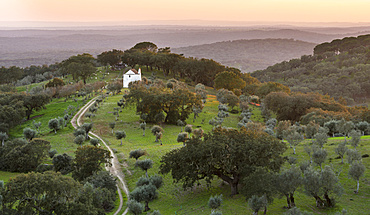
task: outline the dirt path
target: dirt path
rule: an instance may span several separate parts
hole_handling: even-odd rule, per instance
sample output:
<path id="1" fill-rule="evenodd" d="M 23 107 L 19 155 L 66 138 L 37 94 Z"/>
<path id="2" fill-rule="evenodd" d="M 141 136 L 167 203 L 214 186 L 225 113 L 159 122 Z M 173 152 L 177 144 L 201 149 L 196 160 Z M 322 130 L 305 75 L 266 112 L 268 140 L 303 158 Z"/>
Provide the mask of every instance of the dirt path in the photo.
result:
<path id="1" fill-rule="evenodd" d="M 114 215 L 118 215 L 120 212 L 123 206 L 123 199 L 121 191 L 122 188 L 128 198 L 129 194 L 129 191 L 126 184 L 124 180 L 124 175 L 120 167 L 120 164 L 116 156 L 106 142 L 100 137 L 92 132 L 89 132 L 90 136 L 91 136 L 100 140 L 102 144 L 104 144 L 106 147 L 110 152 L 113 158 L 111 160 L 112 166 L 110 167 L 106 167 L 106 168 L 110 173 L 118 178 L 120 183 L 116 185 L 121 187 L 121 189 L 117 188 L 118 193 L 119 195 L 120 203 L 118 208 Z M 96 98 L 95 98 L 91 100 L 78 111 L 71 121 L 71 125 L 72 124 L 74 128 L 76 128 L 82 124 L 80 124 L 81 118 L 84 114 L 95 101 Z M 126 208 L 126 210 L 121 214 L 124 215 L 128 213 L 128 208 Z"/>

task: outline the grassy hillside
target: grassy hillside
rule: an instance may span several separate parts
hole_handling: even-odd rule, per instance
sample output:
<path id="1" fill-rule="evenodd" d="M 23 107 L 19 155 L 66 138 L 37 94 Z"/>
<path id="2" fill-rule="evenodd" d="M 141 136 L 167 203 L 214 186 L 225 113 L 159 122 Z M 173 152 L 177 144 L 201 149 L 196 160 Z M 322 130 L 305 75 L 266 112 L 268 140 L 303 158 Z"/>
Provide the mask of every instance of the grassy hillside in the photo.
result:
<path id="1" fill-rule="evenodd" d="M 286 60 L 299 57 L 302 55 L 308 55 L 313 53 L 314 43 L 299 41 L 291 39 L 255 39 L 253 40 L 239 40 L 220 42 L 208 44 L 178 48 L 173 49 L 173 52 L 196 58 L 207 58 L 212 59 L 226 66 L 239 68 L 243 72 L 251 72 L 256 70 L 263 69 L 276 63 Z"/>
<path id="2" fill-rule="evenodd" d="M 135 159 L 128 159 L 128 155 L 131 150 L 140 148 L 146 150 L 148 154 L 140 159 L 151 159 L 155 162 L 153 168 L 148 171 L 150 175 L 157 174 L 160 164 L 161 156 L 172 149 L 182 147 L 182 143 L 177 143 L 176 138 L 181 129 L 180 127 L 172 125 L 163 125 L 165 131 L 163 137 L 163 145 L 154 142 L 155 138 L 150 132 L 151 125 L 147 124 L 146 136 L 142 136 L 142 131 L 139 127 L 139 116 L 135 114 L 135 107 L 128 107 L 124 109 L 120 116 L 114 131 L 123 130 L 128 134 L 121 147 L 119 141 L 112 135 L 107 123 L 115 121 L 115 117 L 110 113 L 116 105 L 116 101 L 120 100 L 121 94 L 110 98 L 99 110 L 97 116 L 94 120 L 94 131 L 100 135 L 109 142 L 111 147 L 115 149 L 122 162 L 126 162 L 124 173 L 131 191 L 135 188 L 135 184 L 139 177 L 144 176 L 144 172 L 135 166 Z M 231 198 L 229 186 L 217 178 L 213 180 L 211 188 L 204 183 L 187 190 L 183 190 L 181 184 L 174 184 L 169 174 L 164 177 L 165 185 L 159 191 L 159 198 L 150 204 L 150 208 L 160 210 L 162 214 L 210 214 L 211 210 L 207 207 L 207 201 L 211 195 L 219 194 L 223 194 L 224 198 L 223 206 L 221 208 L 223 214 L 248 214 L 252 212 L 247 205 L 245 198 L 240 194 Z M 334 149 L 342 140 L 337 138 L 328 141 L 330 142 L 324 147 L 329 151 L 329 155 L 325 165 L 332 165 L 335 170 L 343 169 L 340 175 L 340 180 L 345 189 L 345 193 L 341 198 L 337 200 L 338 204 L 335 208 L 324 210 L 316 209 L 314 198 L 306 196 L 301 188 L 296 194 L 296 202 L 298 207 L 304 210 L 314 212 L 314 214 L 332 214 L 345 208 L 349 214 L 363 214 L 368 211 L 363 207 L 369 199 L 370 187 L 368 180 L 370 176 L 370 171 L 366 172 L 360 183 L 360 193 L 356 195 L 352 192 L 355 190 L 356 184 L 353 180 L 348 178 L 348 164 L 341 165 L 340 161 L 334 153 Z M 187 121 L 194 126 L 201 126 L 205 131 L 209 132 L 212 128 L 208 123 L 201 124 L 203 118 L 206 122 L 217 113 L 217 107 L 218 103 L 213 96 L 209 96 L 204 111 L 194 123 L 190 120 Z M 276 198 L 273 204 L 269 206 L 268 214 L 283 214 L 286 200 Z M 296 155 L 293 155 L 291 149 L 287 150 L 285 155 L 294 157 L 298 159 L 298 163 L 304 160 L 308 160 L 308 156 L 304 151 L 303 146 L 311 140 L 307 140 L 298 146 Z M 362 139 L 360 150 L 362 154 L 369 154 L 370 150 L 369 145 L 370 141 L 370 137 L 366 137 Z M 237 115 L 232 115 L 225 120 L 224 126 L 232 127 L 236 127 L 237 121 Z M 363 161 L 367 168 L 370 166 L 370 158 L 364 158 Z M 257 108 L 255 114 L 258 115 Z"/>
<path id="3" fill-rule="evenodd" d="M 319 44 L 315 49 L 315 55 L 311 56 L 307 56 L 282 62 L 263 70 L 253 72 L 251 75 L 257 78 L 261 81 L 273 81 L 281 83 L 290 87 L 292 91 L 311 92 L 318 92 L 322 94 L 328 94 L 337 99 L 341 97 L 345 98 L 349 104 L 358 103 L 366 103 L 370 98 L 370 72 L 370 35 L 365 35 L 354 38 L 346 38 L 342 40 L 335 40 L 330 43 Z"/>
<path id="4" fill-rule="evenodd" d="M 177 126 L 164 124 L 163 145 L 154 142 L 155 138 L 150 132 L 151 124 L 147 124 L 146 136 L 143 136 L 143 132 L 139 127 L 139 117 L 136 113 L 136 108 L 128 105 L 121 113 L 117 122 L 113 113 L 113 108 L 118 107 L 117 103 L 123 96 L 124 92 L 117 95 L 108 97 L 106 101 L 102 103 L 93 119 L 84 118 L 85 122 L 94 122 L 93 132 L 99 135 L 114 149 L 122 164 L 124 174 L 130 191 L 134 189 L 137 180 L 146 173 L 135 166 L 135 159 L 128 159 L 130 150 L 141 148 L 147 151 L 147 155 L 139 159 L 149 158 L 154 161 L 153 168 L 148 171 L 149 175 L 157 174 L 159 169 L 161 157 L 166 153 L 175 148 L 183 147 L 183 144 L 176 141 L 177 135 L 182 129 Z M 165 175 L 164 180 L 164 185 L 159 191 L 159 198 L 149 204 L 153 210 L 160 210 L 161 214 L 210 214 L 212 210 L 207 207 L 208 200 L 211 195 L 222 194 L 224 199 L 221 209 L 224 214 L 234 214 L 238 215 L 251 214 L 251 210 L 247 205 L 245 197 L 240 194 L 230 198 L 230 187 L 216 177 L 209 188 L 205 182 L 184 191 L 181 184 L 174 184 L 170 175 Z M 297 191 L 295 195 L 297 207 L 315 214 L 334 214 L 344 208 L 351 214 L 365 214 L 369 212 L 367 207 L 370 197 L 370 158 L 362 158 L 367 169 L 360 181 L 360 194 L 353 194 L 357 183 L 348 177 L 349 164 L 340 165 L 340 159 L 336 159 L 337 155 L 334 154 L 334 149 L 344 138 L 333 138 L 324 147 L 329 153 L 328 158 L 324 165 L 331 165 L 336 170 L 341 170 L 339 178 L 345 190 L 343 196 L 337 200 L 337 206 L 330 209 L 316 209 L 314 198 L 305 195 L 302 188 Z M 41 116 L 37 119 L 43 122 L 42 138 L 51 142 L 52 148 L 57 150 L 59 154 L 66 152 L 72 155 L 78 146 L 72 142 L 74 137 L 72 133 L 73 129 L 69 126 L 55 134 L 49 131 L 46 123 L 50 117 L 58 117 L 68 105 L 78 105 L 81 100 L 77 101 L 71 100 L 65 103 L 56 99 L 46 107 L 45 112 L 36 112 L 33 116 Z M 207 132 L 212 131 L 212 126 L 208 124 L 209 120 L 217 114 L 218 103 L 213 90 L 210 89 L 205 107 L 195 122 L 191 121 L 193 117 L 191 114 L 187 122 L 195 127 L 201 127 Z M 286 151 L 285 155 L 297 158 L 298 163 L 309 159 L 303 148 L 311 140 L 306 140 L 297 147 L 297 154 L 293 156 L 291 148 Z M 282 214 L 287 210 L 283 208 L 286 204 L 286 199 L 275 198 L 274 202 L 268 208 L 268 214 Z M 127 134 L 122 146 L 111 132 L 108 123 L 116 121 L 115 131 L 124 130 Z M 361 154 L 370 154 L 370 136 L 362 138 L 359 148 Z M 238 114 L 230 114 L 230 117 L 226 118 L 222 126 L 236 127 L 238 120 Z M 0 172 L 0 180 L 8 181 L 9 177 L 14 177 L 17 173 Z M 11 133 L 13 137 L 21 136 L 22 129 L 30 124 L 26 124 L 14 129 Z M 254 106 L 252 120 L 261 120 L 260 109 Z M 144 69 L 144 74 L 148 74 Z M 86 140 L 85 144 L 89 144 Z"/>

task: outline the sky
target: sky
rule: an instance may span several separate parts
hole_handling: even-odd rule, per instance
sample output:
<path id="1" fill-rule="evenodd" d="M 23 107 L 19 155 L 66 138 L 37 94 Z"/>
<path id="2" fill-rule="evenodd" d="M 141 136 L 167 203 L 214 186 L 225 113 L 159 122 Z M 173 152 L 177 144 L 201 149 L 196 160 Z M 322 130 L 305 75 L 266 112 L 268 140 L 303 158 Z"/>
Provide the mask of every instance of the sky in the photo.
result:
<path id="1" fill-rule="evenodd" d="M 28 21 L 49 22 L 136 22 L 162 20 L 204 20 L 227 21 L 250 22 L 349 22 L 353 23 L 364 22 L 370 22 L 370 0 L 0 0 L 0 22 Z"/>

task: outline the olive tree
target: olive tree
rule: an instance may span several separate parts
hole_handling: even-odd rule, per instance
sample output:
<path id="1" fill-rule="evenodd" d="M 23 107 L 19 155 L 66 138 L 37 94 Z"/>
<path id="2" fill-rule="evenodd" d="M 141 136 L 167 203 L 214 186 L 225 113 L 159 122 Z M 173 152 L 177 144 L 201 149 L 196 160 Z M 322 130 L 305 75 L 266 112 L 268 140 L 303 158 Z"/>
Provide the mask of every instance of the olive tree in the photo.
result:
<path id="1" fill-rule="evenodd" d="M 185 145 L 185 143 L 188 138 L 188 133 L 184 132 L 182 132 L 178 134 L 177 138 L 177 142 L 183 142 L 184 147 Z"/>
<path id="2" fill-rule="evenodd" d="M 310 138 L 311 138 L 312 143 L 314 143 L 314 140 L 313 140 L 316 133 L 318 132 L 320 125 L 314 122 L 315 121 L 310 121 L 308 125 L 306 127 L 305 132 L 307 137 Z"/>
<path id="3" fill-rule="evenodd" d="M 163 131 L 162 127 L 158 126 L 159 125 L 154 125 L 151 130 L 152 134 L 157 137 L 156 138 L 155 142 L 159 142 L 159 140 L 161 137 L 161 135 Z"/>
<path id="4" fill-rule="evenodd" d="M 357 186 L 356 195 L 359 191 L 359 178 L 363 176 L 365 171 L 365 167 L 362 163 L 361 161 L 356 161 L 354 162 L 353 162 L 349 170 L 349 176 L 355 180 L 357 181 Z"/>
<path id="5" fill-rule="evenodd" d="M 346 143 L 344 142 L 340 143 L 339 143 L 337 148 L 335 148 L 335 153 L 341 158 L 341 162 L 342 164 L 344 163 L 343 160 L 344 156 L 346 153 L 348 149 L 346 146 Z"/>
<path id="6" fill-rule="evenodd" d="M 91 123 L 84 123 L 80 128 L 84 130 L 85 130 L 85 139 L 87 140 L 91 139 L 90 138 L 88 134 L 91 130 L 93 126 L 93 124 Z"/>
<path id="7" fill-rule="evenodd" d="M 157 198 L 158 196 L 157 188 L 152 184 L 146 184 L 135 188 L 130 194 L 130 199 L 132 199 L 138 202 L 145 202 L 145 206 L 144 211 L 145 212 L 150 210 L 149 206 L 149 202 L 150 202 Z"/>
<path id="8" fill-rule="evenodd" d="M 135 149 L 137 150 L 130 151 L 129 156 L 129 158 L 135 158 L 137 162 L 138 158 L 139 158 L 144 155 L 146 155 L 146 151 L 141 149 Z"/>
<path id="9" fill-rule="evenodd" d="M 355 161 L 360 161 L 361 159 L 361 154 L 355 149 L 348 149 L 346 153 L 347 153 L 347 160 L 349 164 L 352 164 L 354 160 Z"/>
<path id="10" fill-rule="evenodd" d="M 116 139 L 121 140 L 121 144 L 120 144 L 122 147 L 122 138 L 126 138 L 126 132 L 124 131 L 116 131 L 115 135 L 116 137 Z"/>
<path id="11" fill-rule="evenodd" d="M 192 125 L 189 125 L 189 124 L 185 126 L 184 131 L 188 133 L 190 135 L 192 133 L 193 129 L 192 130 Z"/>
<path id="12" fill-rule="evenodd" d="M 323 132 L 320 132 L 316 134 L 315 133 L 314 137 L 316 141 L 316 143 L 319 147 L 320 145 L 320 148 L 323 148 L 324 144 L 327 143 L 328 139 L 328 135 L 327 134 Z"/>
<path id="13" fill-rule="evenodd" d="M 60 125 L 59 126 L 59 122 L 58 119 L 54 118 L 54 119 L 49 120 L 48 125 L 49 128 L 55 132 L 56 135 L 57 131 L 58 130 Z"/>
<path id="14" fill-rule="evenodd" d="M 318 149 L 314 151 L 312 156 L 313 160 L 313 162 L 320 166 L 321 170 L 322 171 L 323 171 L 322 164 L 323 163 L 324 163 L 326 159 L 328 154 L 326 150 L 324 149 Z"/>
<path id="15" fill-rule="evenodd" d="M 356 149 L 360 142 L 361 137 L 361 133 L 360 131 L 352 130 L 349 134 L 350 138 L 351 136 L 350 142 L 352 146 Z"/>
<path id="16" fill-rule="evenodd" d="M 186 124 L 185 122 L 180 119 L 178 120 L 177 121 L 177 126 L 180 126 L 181 128 L 181 132 L 183 132 L 183 126 L 187 125 Z"/>
<path id="17" fill-rule="evenodd" d="M 85 136 L 81 135 L 79 135 L 75 137 L 74 142 L 75 144 L 80 145 L 85 141 Z"/>
<path id="18" fill-rule="evenodd" d="M 91 138 L 90 141 L 91 145 L 96 146 L 98 146 L 100 142 L 100 140 L 96 138 Z"/>
<path id="19" fill-rule="evenodd" d="M 297 166 L 293 165 L 290 168 L 283 171 L 275 177 L 275 186 L 276 190 L 281 194 L 279 195 L 286 197 L 287 203 L 287 208 L 292 208 L 296 206 L 295 204 L 294 197 L 294 192 L 301 186 L 303 182 L 303 178 L 302 178 L 300 169 Z"/>
<path id="20" fill-rule="evenodd" d="M 339 180 L 330 166 L 325 166 L 324 170 L 320 172 L 316 171 L 311 167 L 306 169 L 304 173 L 303 183 L 305 192 L 308 196 L 314 197 L 316 201 L 316 206 L 319 208 L 330 207 L 334 207 L 335 205 L 334 197 L 331 197 L 328 195 L 341 196 L 343 192 L 343 187 L 340 185 Z"/>
<path id="21" fill-rule="evenodd" d="M 143 131 L 143 136 L 145 136 L 146 124 L 146 122 L 142 122 L 140 125 L 140 127 Z"/>
<path id="22" fill-rule="evenodd" d="M 152 168 L 153 165 L 153 161 L 150 159 L 147 159 L 143 160 L 137 160 L 136 162 L 136 166 L 140 167 L 141 169 L 145 171 L 146 176 L 148 179 L 148 172 L 147 174 L 148 169 Z"/>
<path id="23" fill-rule="evenodd" d="M 208 207 L 214 210 L 219 208 L 221 206 L 222 202 L 222 194 L 218 195 L 212 196 L 209 198 L 208 204 Z"/>
<path id="24" fill-rule="evenodd" d="M 109 122 L 109 126 L 112 130 L 112 135 L 114 133 L 114 129 L 116 124 L 115 122 Z"/>
<path id="25" fill-rule="evenodd" d="M 33 119 L 33 124 L 35 128 L 38 132 L 39 134 L 40 132 L 39 128 L 41 127 L 41 122 L 35 122 Z"/>
<path id="26" fill-rule="evenodd" d="M 126 205 L 127 205 L 129 211 L 135 215 L 139 215 L 142 214 L 142 213 L 144 209 L 144 205 L 141 203 L 136 201 L 136 200 L 131 199 L 129 200 L 128 200 Z"/>
<path id="27" fill-rule="evenodd" d="M 294 131 L 292 132 L 285 137 L 285 138 L 293 149 L 293 154 L 296 154 L 296 151 L 295 150 L 297 145 L 303 141 L 303 135 L 302 135 L 296 131 Z"/>
<path id="28" fill-rule="evenodd" d="M 24 138 L 28 140 L 29 141 L 31 141 L 36 135 L 36 131 L 30 128 L 25 128 L 23 131 Z"/>
<path id="29" fill-rule="evenodd" d="M 257 197 L 259 196 L 253 195 L 252 197 L 248 199 L 248 206 L 252 209 L 253 213 L 253 215 L 258 215 L 258 211 L 265 207 L 267 205 L 267 201 L 265 197 L 266 196 Z"/>

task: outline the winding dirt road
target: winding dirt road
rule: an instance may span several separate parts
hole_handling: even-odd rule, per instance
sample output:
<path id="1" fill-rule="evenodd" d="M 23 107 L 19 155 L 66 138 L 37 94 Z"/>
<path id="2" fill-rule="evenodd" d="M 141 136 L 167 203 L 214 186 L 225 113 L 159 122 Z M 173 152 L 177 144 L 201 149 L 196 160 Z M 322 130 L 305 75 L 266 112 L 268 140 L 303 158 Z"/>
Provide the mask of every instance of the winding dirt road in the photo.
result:
<path id="1" fill-rule="evenodd" d="M 122 188 L 128 199 L 129 193 L 129 191 L 126 184 L 124 180 L 124 175 L 120 167 L 120 164 L 116 156 L 106 142 L 100 137 L 92 132 L 89 132 L 89 136 L 91 136 L 100 140 L 102 144 L 104 144 L 106 147 L 110 152 L 113 158 L 111 160 L 112 166 L 106 168 L 112 175 L 116 176 L 119 180 L 119 182 L 117 186 L 117 190 L 119 195 L 120 203 L 118 208 L 114 214 L 114 215 L 118 215 L 120 212 L 123 206 L 123 199 L 121 191 Z M 94 104 L 96 98 L 94 98 L 81 108 L 72 119 L 71 123 L 75 129 L 76 128 L 81 125 L 80 121 L 86 111 L 88 111 L 89 107 Z M 124 215 L 128 213 L 128 208 L 126 208 L 126 210 L 121 214 Z M 121 188 L 120 190 L 118 186 L 122 187 Z"/>

